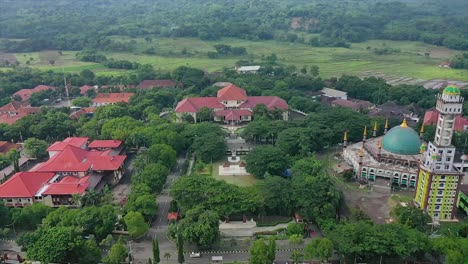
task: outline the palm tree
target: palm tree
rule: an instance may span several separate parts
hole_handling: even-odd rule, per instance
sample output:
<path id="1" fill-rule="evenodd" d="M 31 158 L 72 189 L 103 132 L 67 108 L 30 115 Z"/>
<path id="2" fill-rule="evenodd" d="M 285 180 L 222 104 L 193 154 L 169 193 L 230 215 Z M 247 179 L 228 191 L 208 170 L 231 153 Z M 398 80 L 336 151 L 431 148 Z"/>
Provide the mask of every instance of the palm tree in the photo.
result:
<path id="1" fill-rule="evenodd" d="M 169 262 L 168 261 L 171 256 L 172 255 L 168 252 L 167 251 L 164 255 L 164 259 L 165 257 L 168 264 Z"/>

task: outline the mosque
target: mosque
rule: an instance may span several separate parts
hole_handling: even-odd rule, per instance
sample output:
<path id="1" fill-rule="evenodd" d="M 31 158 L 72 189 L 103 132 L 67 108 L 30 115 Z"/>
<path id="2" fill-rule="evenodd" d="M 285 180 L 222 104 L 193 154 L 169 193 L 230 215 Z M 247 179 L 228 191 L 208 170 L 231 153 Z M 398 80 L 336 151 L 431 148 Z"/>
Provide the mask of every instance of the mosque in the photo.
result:
<path id="1" fill-rule="evenodd" d="M 388 119 L 386 122 L 384 136 L 376 137 L 377 123 L 374 124 L 372 137 L 367 140 L 367 128 L 364 128 L 363 141 L 348 146 L 348 137 L 345 131 L 343 157 L 353 168 L 355 177 L 373 183 L 379 178 L 388 180 L 390 185 L 415 191 L 414 204 L 425 211 L 434 219 L 444 221 L 449 221 L 454 219 L 456 208 L 457 198 L 460 191 L 465 163 L 468 159 L 467 155 L 461 156 L 461 163 L 455 163 L 456 148 L 451 144 L 453 135 L 455 117 L 462 114 L 462 110 L 464 99 L 461 95 L 458 87 L 448 86 L 437 97 L 436 111 L 439 115 L 435 136 L 433 141 L 427 143 L 422 141 L 424 130 L 424 125 L 419 134 L 407 125 L 406 119 L 401 124 L 388 130 Z"/>
<path id="2" fill-rule="evenodd" d="M 367 128 L 364 129 L 363 141 L 348 146 L 347 132 L 345 132 L 344 141 L 344 158 L 354 169 L 355 175 L 370 182 L 375 182 L 377 177 L 388 179 L 394 185 L 404 188 L 415 188 L 419 164 L 421 157 L 421 150 L 422 142 L 419 135 L 411 128 L 407 124 L 405 119 L 401 125 L 388 130 L 388 121 L 386 122 L 384 136 L 376 137 L 377 127 L 377 123 L 374 124 L 373 137 L 369 139 L 366 138 L 367 134 Z"/>

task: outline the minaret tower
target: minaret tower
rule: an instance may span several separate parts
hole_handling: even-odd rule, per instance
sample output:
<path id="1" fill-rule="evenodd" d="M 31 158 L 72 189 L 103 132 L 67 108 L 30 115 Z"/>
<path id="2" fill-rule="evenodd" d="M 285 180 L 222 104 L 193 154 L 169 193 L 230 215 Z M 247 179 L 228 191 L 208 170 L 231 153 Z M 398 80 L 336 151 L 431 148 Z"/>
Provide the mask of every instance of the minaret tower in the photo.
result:
<path id="1" fill-rule="evenodd" d="M 439 220 L 446 220 L 453 219 L 455 212 L 459 188 L 458 187 L 461 182 L 462 175 L 453 165 L 455 154 L 455 148 L 451 143 L 453 134 L 455 117 L 461 114 L 464 98 L 461 97 L 459 88 L 452 86 L 447 86 L 442 93 L 437 95 L 437 100 L 436 109 L 439 115 L 437 125 L 434 141 L 429 142 L 428 146 L 424 150 L 422 163 L 419 170 L 415 198 L 415 202 L 432 217 Z"/>

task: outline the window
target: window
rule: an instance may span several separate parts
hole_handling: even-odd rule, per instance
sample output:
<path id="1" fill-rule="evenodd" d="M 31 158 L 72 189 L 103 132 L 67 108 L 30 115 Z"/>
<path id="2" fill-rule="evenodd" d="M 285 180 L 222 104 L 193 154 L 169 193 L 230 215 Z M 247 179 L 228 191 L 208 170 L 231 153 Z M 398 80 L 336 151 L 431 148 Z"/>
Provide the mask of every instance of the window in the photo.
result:
<path id="1" fill-rule="evenodd" d="M 441 154 L 443 153 L 443 150 L 439 150 L 438 153 Z"/>
<path id="2" fill-rule="evenodd" d="M 437 194 L 440 195 L 444 194 L 443 193 L 442 189 L 441 191 L 440 189 Z"/>
<path id="3" fill-rule="evenodd" d="M 12 199 L 6 199 L 7 202 L 12 202 Z"/>
<path id="4" fill-rule="evenodd" d="M 448 157 L 447 156 L 446 161 L 450 161 L 449 162 L 452 160 L 450 159 L 452 158 Z"/>
<path id="5" fill-rule="evenodd" d="M 446 185 L 444 183 L 440 183 L 439 186 L 440 187 L 444 187 Z"/>
<path id="6" fill-rule="evenodd" d="M 441 180 L 445 180 L 445 176 L 441 176 Z"/>
<path id="7" fill-rule="evenodd" d="M 436 198 L 436 203 L 440 203 L 441 201 L 441 199 L 439 197 L 437 200 Z"/>

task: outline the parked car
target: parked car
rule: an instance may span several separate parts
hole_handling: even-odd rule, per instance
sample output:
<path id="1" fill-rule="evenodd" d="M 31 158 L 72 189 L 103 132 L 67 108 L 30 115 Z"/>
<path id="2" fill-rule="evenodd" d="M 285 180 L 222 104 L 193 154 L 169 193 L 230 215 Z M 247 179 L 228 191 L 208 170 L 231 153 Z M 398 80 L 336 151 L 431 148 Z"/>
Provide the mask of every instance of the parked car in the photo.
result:
<path id="1" fill-rule="evenodd" d="M 201 257 L 201 253 L 199 252 L 192 252 L 189 254 L 190 258 L 200 258 Z"/>

